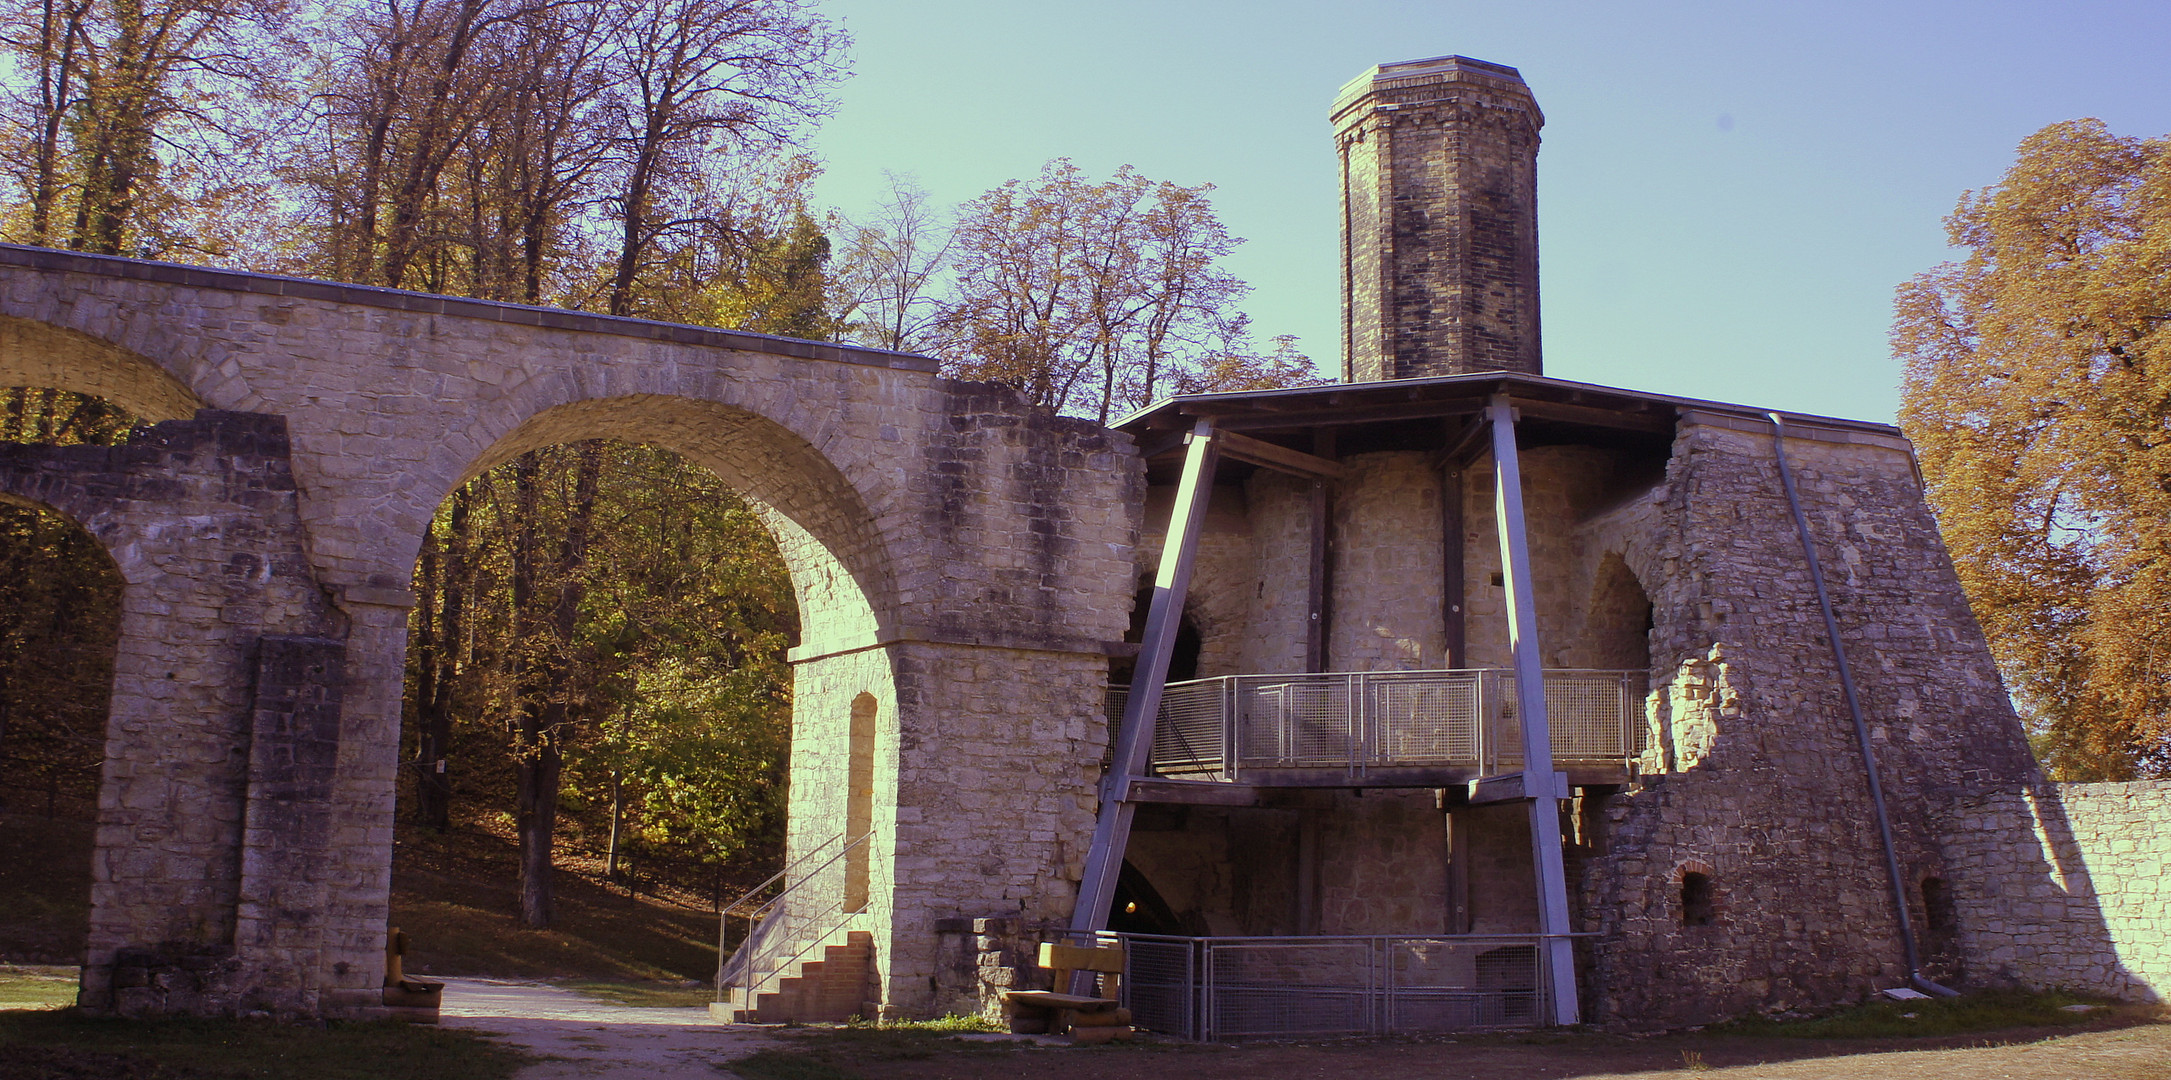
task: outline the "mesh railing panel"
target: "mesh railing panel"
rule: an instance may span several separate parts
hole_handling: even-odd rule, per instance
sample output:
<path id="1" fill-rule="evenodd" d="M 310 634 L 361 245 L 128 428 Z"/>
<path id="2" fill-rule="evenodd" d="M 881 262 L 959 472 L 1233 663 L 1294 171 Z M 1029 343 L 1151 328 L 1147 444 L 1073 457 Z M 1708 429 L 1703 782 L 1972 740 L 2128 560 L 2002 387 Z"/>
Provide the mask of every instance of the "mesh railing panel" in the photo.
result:
<path id="1" fill-rule="evenodd" d="M 1224 697 L 1225 691 L 1223 680 L 1214 679 L 1171 684 L 1165 687 L 1156 726 L 1152 760 L 1156 772 L 1167 775 L 1218 772 L 1223 768 Z"/>
<path id="2" fill-rule="evenodd" d="M 1380 763 L 1457 765 L 1477 762 L 1480 672 L 1439 674 L 1389 674 L 1366 676 L 1366 684 L 1371 698 L 1370 711 L 1375 727 L 1374 760 Z"/>
<path id="3" fill-rule="evenodd" d="M 1203 679 L 1167 685 L 1156 724 L 1151 771 L 1163 775 L 1227 774 L 1225 755 L 1232 741 L 1240 768 L 1370 768 L 1412 766 L 1474 767 L 1510 772 L 1523 762 L 1512 673 L 1497 668 L 1448 671 L 1304 674 Z M 1557 762 L 1620 762 L 1641 752 L 1649 738 L 1643 710 L 1647 677 L 1643 672 L 1555 670 L 1545 672 L 1548 719 L 1554 755 Z M 1110 687 L 1104 705 L 1118 737 L 1127 690 Z M 1233 697 L 1235 733 L 1228 734 Z"/>
<path id="4" fill-rule="evenodd" d="M 1198 1004 L 1200 989 L 1196 968 L 1197 944 L 1193 939 L 1135 935 L 1125 938 L 1126 971 L 1121 985 L 1125 1006 L 1133 1011 L 1133 1024 L 1148 1030 L 1181 1038 L 1200 1039 Z"/>
<path id="5" fill-rule="evenodd" d="M 1457 941 L 1449 939 L 1390 939 L 1386 944 L 1389 984 L 1381 1029 L 1389 1034 L 1538 1026 L 1542 1021 L 1538 948 L 1532 943 L 1505 943 L 1497 940 Z"/>
<path id="6" fill-rule="evenodd" d="M 1264 1036 L 1358 1034 L 1374 1031 L 1375 975 L 1371 942 L 1364 940 L 1275 941 L 1255 943 L 1206 939 L 1210 1036 L 1214 1040 Z"/>
<path id="7" fill-rule="evenodd" d="M 1157 935 L 1120 935 L 1126 947 L 1125 1001 L 1138 1025 L 1170 1035 L 1212 1041 L 1301 1036 L 1452 1032 L 1542 1026 L 1547 1015 L 1538 935 L 1490 936 L 1247 938 L 1185 938 Z"/>
<path id="8" fill-rule="evenodd" d="M 1640 672 L 1551 670 L 1544 673 L 1547 722 L 1554 759 L 1558 762 L 1621 761 L 1640 751 L 1638 733 L 1643 729 L 1643 697 L 1647 676 Z M 1502 705 L 1495 758 L 1502 765 L 1519 765 L 1523 758 L 1513 674 L 1500 671 L 1496 680 Z"/>
<path id="9" fill-rule="evenodd" d="M 1345 767 L 1355 762 L 1362 743 L 1358 715 L 1352 710 L 1351 675 L 1252 677 L 1238 679 L 1238 746 L 1242 765 L 1300 767 Z"/>

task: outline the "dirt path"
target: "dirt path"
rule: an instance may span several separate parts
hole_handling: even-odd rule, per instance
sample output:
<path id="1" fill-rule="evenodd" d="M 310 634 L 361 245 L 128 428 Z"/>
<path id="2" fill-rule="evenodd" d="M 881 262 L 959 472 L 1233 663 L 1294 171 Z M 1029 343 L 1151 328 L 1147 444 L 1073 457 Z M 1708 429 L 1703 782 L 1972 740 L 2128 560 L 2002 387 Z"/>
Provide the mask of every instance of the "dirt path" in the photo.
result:
<path id="1" fill-rule="evenodd" d="M 1166 1042 L 1088 1049 L 1015 1043 L 982 1036 L 971 1041 L 810 1028 L 785 1030 L 713 1023 L 703 1009 L 622 1007 L 535 983 L 449 978 L 443 1023 L 499 1035 L 547 1059 L 520 1072 L 519 1080 L 652 1080 L 660 1077 L 727 1078 L 726 1063 L 761 1050 L 797 1051 L 827 1069 L 809 1075 L 855 1075 L 874 1080 L 1229 1080 L 1821 1080 L 2171 1080 L 2171 1023 L 2147 1023 L 2067 1034 L 2021 1031 L 1934 1040 L 1828 1040 L 1687 1035 L 1642 1039 L 1581 1035 L 1204 1046 Z"/>
<path id="2" fill-rule="evenodd" d="M 2012 1033 L 1914 1044 L 1923 1048 L 1896 1049 L 1904 1044 L 1773 1038 L 1751 1039 L 1688 1036 L 1635 1040 L 1595 1036 L 1540 1037 L 1529 1044 L 1510 1040 L 1355 1041 L 1335 1044 L 1210 1047 L 1180 1046 L 942 1053 L 912 1061 L 838 1055 L 827 1062 L 873 1080 L 987 1080 L 1018 1077 L 1051 1080 L 1282 1080 L 1798 1080 L 2171 1080 L 2171 1023 L 2049 1037 Z"/>
<path id="3" fill-rule="evenodd" d="M 650 1080 L 657 1077 L 724 1077 L 716 1065 L 774 1044 L 774 1039 L 759 1028 L 714 1023 L 702 1008 L 639 1008 L 594 1001 L 571 992 L 540 984 L 472 978 L 443 978 L 447 984 L 441 1024 L 499 1035 L 546 1060 L 522 1070 L 518 1080 Z"/>

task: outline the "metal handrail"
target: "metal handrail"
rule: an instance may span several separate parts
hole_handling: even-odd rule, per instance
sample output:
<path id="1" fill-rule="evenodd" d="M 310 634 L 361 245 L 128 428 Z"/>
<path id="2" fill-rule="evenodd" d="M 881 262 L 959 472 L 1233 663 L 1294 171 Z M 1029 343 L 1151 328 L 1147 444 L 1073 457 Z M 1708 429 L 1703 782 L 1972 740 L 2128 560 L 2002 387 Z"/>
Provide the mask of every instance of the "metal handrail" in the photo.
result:
<path id="1" fill-rule="evenodd" d="M 814 867 L 789 880 L 784 889 L 747 913 L 736 910 L 760 892 L 795 872 L 846 837 L 841 832 L 796 859 L 790 865 L 720 911 L 719 957 L 728 941 L 728 921 L 735 915 L 748 921 L 748 931 L 737 949 L 719 963 L 716 981 L 716 1001 L 727 1001 L 730 987 L 745 985 L 750 1000 L 758 981 L 749 977 L 757 966 L 767 967 L 759 976 L 762 981 L 788 967 L 790 963 L 833 935 L 842 919 L 808 936 L 808 942 L 778 961 L 784 949 L 768 950 L 767 946 L 783 918 L 791 911 L 786 901 L 820 878 L 821 874 L 871 839 L 871 830 L 844 844 Z M 820 910 L 811 912 L 811 918 L 821 920 L 843 912 L 845 898 L 841 895 L 824 902 Z"/>
<path id="2" fill-rule="evenodd" d="M 1368 769 L 1404 766 L 1473 766 L 1483 774 L 1512 770 L 1521 760 L 1512 672 L 1501 668 L 1407 671 L 1238 675 L 1170 683 L 1164 690 L 1151 759 L 1155 774 L 1206 775 L 1233 780 L 1245 769 L 1336 768 L 1360 778 Z M 1643 711 L 1648 672 L 1592 669 L 1549 669 L 1545 675 L 1555 757 L 1563 761 L 1626 761 L 1642 752 L 1646 734 Z M 1111 687 L 1107 696 L 1110 719 L 1118 717 L 1126 691 Z"/>

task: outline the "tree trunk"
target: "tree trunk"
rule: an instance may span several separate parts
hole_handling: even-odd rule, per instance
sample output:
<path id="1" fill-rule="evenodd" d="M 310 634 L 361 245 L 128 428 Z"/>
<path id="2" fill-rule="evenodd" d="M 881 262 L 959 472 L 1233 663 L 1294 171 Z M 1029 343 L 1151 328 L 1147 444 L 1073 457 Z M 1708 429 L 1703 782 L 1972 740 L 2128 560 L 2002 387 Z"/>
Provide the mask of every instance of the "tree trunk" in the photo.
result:
<path id="1" fill-rule="evenodd" d="M 518 719 L 519 758 L 517 824 L 520 843 L 522 917 L 533 928 L 548 928 L 554 915 L 552 847 L 565 741 L 573 720 L 573 643 L 585 590 L 584 574 L 602 460 L 602 443 L 591 441 L 580 444 L 574 496 L 554 569 L 558 591 L 551 618 L 538 627 L 534 614 L 538 568 L 535 522 L 539 488 L 539 459 L 535 453 L 523 455 L 516 467 L 516 509 L 519 516 L 514 552 L 514 604 L 517 622 L 536 633 L 523 634 L 524 676 Z"/>
<path id="2" fill-rule="evenodd" d="M 451 788 L 449 757 L 455 693 L 463 672 L 461 652 L 465 636 L 465 603 L 472 570 L 470 553 L 472 495 L 465 485 L 455 491 L 442 549 L 429 548 L 426 564 L 425 583 L 434 587 L 440 597 L 431 640 L 423 650 L 418 685 L 418 748 L 417 817 L 421 825 L 442 832 L 448 831 Z"/>

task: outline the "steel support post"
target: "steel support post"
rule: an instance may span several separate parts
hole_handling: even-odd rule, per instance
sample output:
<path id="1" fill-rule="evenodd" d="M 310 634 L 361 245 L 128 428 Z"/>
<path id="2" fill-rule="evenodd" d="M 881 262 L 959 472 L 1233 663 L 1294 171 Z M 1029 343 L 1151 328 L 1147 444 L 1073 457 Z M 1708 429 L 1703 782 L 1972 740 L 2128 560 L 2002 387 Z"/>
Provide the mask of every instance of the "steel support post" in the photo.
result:
<path id="1" fill-rule="evenodd" d="M 1544 679 L 1524 511 L 1514 410 L 1506 394 L 1494 394 L 1488 405 L 1494 452 L 1495 510 L 1508 604 L 1509 628 L 1523 747 L 1523 785 L 1529 807 L 1541 940 L 1541 963 L 1546 964 L 1554 1024 L 1569 1025 L 1579 1023 L 1579 1003 L 1574 964 L 1558 810 L 1559 790 L 1553 764 L 1544 691 Z"/>
<path id="2" fill-rule="evenodd" d="M 1211 423 L 1201 419 L 1187 439 L 1187 453 L 1161 555 L 1140 652 L 1125 705 L 1118 744 L 1100 792 L 1100 808 L 1070 929 L 1077 932 L 1103 931 L 1123 862 L 1135 805 L 1129 801 L 1131 782 L 1148 769 L 1158 714 L 1213 482 L 1218 452 Z"/>

